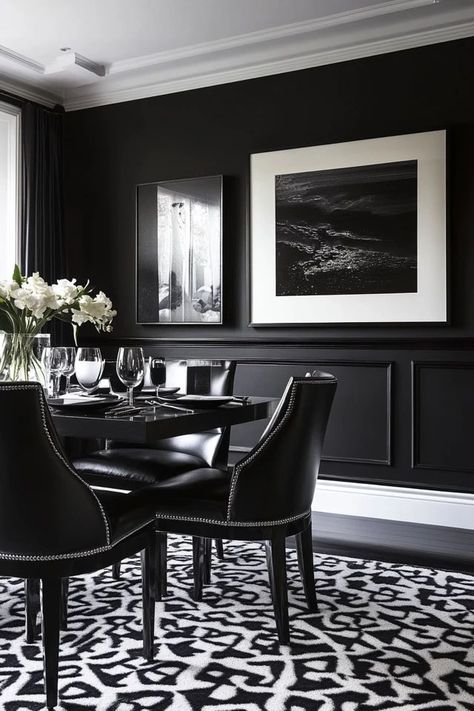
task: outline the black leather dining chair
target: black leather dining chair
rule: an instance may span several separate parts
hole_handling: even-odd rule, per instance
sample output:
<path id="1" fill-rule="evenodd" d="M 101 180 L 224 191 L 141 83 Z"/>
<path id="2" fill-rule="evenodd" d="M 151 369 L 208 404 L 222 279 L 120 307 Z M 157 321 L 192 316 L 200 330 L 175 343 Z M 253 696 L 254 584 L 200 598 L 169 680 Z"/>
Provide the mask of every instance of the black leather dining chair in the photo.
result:
<path id="1" fill-rule="evenodd" d="M 186 474 L 179 488 L 148 487 L 139 493 L 149 501 L 153 501 L 157 516 L 157 529 L 167 532 L 194 536 L 195 597 L 200 598 L 205 568 L 204 539 L 265 540 L 267 548 L 267 561 L 279 640 L 281 644 L 289 644 L 289 632 L 285 548 L 285 541 L 288 536 L 296 536 L 298 559 L 308 606 L 312 610 L 317 609 L 312 553 L 311 508 L 319 467 L 324 437 L 337 382 L 331 374 L 321 373 L 314 377 L 290 379 L 276 411 L 257 445 L 234 468 L 232 473 L 216 468 L 199 468 Z"/>
<path id="2" fill-rule="evenodd" d="M 41 580 L 42 616 L 46 701 L 49 710 L 57 705 L 59 638 L 61 606 L 61 581 L 65 578 L 98 570 L 134 553 L 142 551 L 144 656 L 151 661 L 153 655 L 154 604 L 153 599 L 155 547 L 154 511 L 147 499 L 108 493 L 101 498 L 81 479 L 68 462 L 51 420 L 42 387 L 39 383 L 4 383 L 0 384 L 0 575 Z M 35 611 L 30 605 L 27 623 L 32 624 Z"/>
<path id="3" fill-rule="evenodd" d="M 230 436 L 230 428 L 222 428 L 159 440 L 151 446 L 143 446 L 108 440 L 106 448 L 73 460 L 73 465 L 84 480 L 94 487 L 107 487 L 125 491 L 136 490 L 146 486 L 179 488 L 182 476 L 186 479 L 186 473 L 200 467 L 215 467 L 225 469 L 227 465 Z M 234 361 L 213 361 L 210 377 L 210 395 L 232 395 L 236 365 Z M 161 552 L 162 568 L 159 578 L 162 594 L 166 594 L 167 581 L 166 570 L 166 554 L 167 546 L 166 535 L 162 534 L 157 541 Z M 114 577 L 118 579 L 120 572 L 120 563 L 116 563 L 113 571 Z M 219 557 L 223 556 L 222 541 L 217 541 L 217 549 Z M 211 556 L 207 543 L 207 558 Z"/>

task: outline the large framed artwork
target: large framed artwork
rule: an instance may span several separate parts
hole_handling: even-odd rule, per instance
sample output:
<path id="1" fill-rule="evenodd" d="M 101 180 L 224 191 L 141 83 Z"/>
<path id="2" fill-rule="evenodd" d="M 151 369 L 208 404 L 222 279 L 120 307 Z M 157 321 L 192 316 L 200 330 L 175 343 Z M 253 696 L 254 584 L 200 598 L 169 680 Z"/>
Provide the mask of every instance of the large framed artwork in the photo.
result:
<path id="1" fill-rule="evenodd" d="M 446 131 L 431 132 L 256 154 L 251 155 L 251 225 L 250 250 L 251 325 L 279 325 L 427 322 L 447 322 L 446 229 Z"/>
<path id="2" fill-rule="evenodd" d="M 198 178 L 157 182 L 137 185 L 137 322 L 143 324 L 222 324 L 222 175 Z"/>

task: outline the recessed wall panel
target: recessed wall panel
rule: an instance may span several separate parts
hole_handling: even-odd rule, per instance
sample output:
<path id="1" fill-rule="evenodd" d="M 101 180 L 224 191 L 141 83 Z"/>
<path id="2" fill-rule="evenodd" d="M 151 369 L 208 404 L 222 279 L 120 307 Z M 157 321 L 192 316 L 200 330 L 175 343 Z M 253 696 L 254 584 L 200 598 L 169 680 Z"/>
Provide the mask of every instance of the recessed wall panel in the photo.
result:
<path id="1" fill-rule="evenodd" d="M 324 460 L 390 464 L 390 409 L 390 364 L 375 362 L 350 362 L 336 361 L 330 362 L 259 364 L 240 364 L 237 370 L 235 389 L 236 394 L 252 393 L 256 395 L 280 397 L 288 380 L 292 375 L 301 376 L 316 369 L 328 371 L 338 378 L 338 386 L 329 422 L 324 449 Z M 232 446 L 245 448 L 253 446 L 265 427 L 264 423 L 233 427 Z"/>
<path id="2" fill-rule="evenodd" d="M 474 424 L 474 362 L 442 363 L 438 362 L 428 363 L 417 362 L 413 366 L 413 467 L 418 468 L 431 468 L 437 470 L 470 471 L 474 472 L 474 451 L 473 446 Z"/>

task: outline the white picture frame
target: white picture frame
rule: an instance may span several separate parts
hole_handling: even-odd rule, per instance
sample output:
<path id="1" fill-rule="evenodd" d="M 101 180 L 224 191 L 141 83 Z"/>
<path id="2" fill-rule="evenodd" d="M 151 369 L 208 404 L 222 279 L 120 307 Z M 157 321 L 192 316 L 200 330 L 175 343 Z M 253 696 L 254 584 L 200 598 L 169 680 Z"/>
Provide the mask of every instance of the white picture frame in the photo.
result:
<path id="1" fill-rule="evenodd" d="M 250 326 L 379 323 L 445 323 L 447 319 L 446 174 L 446 130 L 436 131 L 254 154 L 250 157 L 250 245 L 249 260 L 250 282 Z M 378 167 L 379 171 L 392 164 L 411 165 L 416 161 L 416 268 L 416 291 L 383 293 L 277 294 L 276 181 L 278 176 L 295 176 L 299 174 L 314 174 L 317 181 L 317 173 L 346 169 Z M 382 240 L 373 238 L 375 243 Z"/>

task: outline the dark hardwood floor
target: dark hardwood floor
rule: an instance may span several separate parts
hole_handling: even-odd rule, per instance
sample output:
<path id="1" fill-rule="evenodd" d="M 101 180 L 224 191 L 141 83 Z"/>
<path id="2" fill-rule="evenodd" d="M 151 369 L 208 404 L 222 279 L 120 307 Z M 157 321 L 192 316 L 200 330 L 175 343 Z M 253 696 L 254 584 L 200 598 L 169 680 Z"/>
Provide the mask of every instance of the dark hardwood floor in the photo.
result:
<path id="1" fill-rule="evenodd" d="M 313 547 L 316 552 L 357 557 L 458 571 L 474 574 L 474 531 L 464 529 L 352 516 L 321 513 L 313 513 Z"/>

